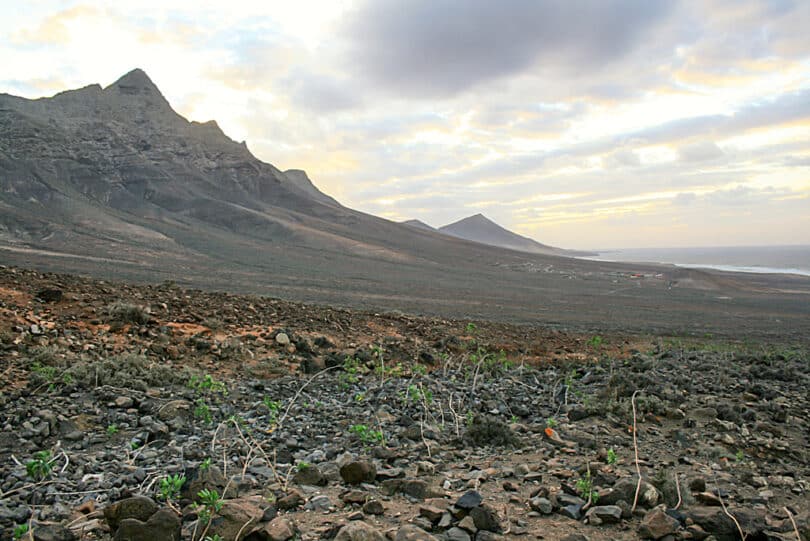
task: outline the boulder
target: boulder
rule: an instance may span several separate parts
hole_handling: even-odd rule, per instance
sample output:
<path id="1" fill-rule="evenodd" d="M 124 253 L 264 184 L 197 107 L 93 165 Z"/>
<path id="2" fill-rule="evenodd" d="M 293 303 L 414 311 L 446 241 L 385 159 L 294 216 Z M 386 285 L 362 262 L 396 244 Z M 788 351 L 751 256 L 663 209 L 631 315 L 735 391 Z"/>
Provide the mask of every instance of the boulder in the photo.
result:
<path id="1" fill-rule="evenodd" d="M 181 524 L 180 517 L 172 511 L 164 508 L 157 511 L 146 522 L 131 518 L 123 519 L 120 523 L 118 528 L 113 538 L 113 541 L 179 541 L 181 537 Z"/>

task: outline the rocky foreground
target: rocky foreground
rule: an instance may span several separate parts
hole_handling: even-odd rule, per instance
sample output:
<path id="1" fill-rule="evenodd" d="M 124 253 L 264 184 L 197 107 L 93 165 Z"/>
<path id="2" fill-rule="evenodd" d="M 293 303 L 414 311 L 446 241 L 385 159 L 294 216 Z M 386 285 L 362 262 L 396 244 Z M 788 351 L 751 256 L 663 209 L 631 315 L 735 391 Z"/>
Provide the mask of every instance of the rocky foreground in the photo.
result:
<path id="1" fill-rule="evenodd" d="M 3 539 L 228 540 L 336 539 L 340 541 L 382 541 L 538 539 L 810 539 L 810 378 L 806 348 L 684 342 L 649 337 L 584 335 L 526 327 L 357 312 L 250 297 L 184 290 L 173 285 L 133 286 L 0 267 L 0 426 L 0 524 Z"/>

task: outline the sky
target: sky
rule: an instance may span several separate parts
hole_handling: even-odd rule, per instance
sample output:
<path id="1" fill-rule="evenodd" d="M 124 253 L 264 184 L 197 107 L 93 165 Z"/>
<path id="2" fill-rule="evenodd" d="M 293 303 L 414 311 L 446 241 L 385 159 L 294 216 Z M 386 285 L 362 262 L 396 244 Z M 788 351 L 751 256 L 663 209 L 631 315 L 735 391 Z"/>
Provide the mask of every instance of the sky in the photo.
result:
<path id="1" fill-rule="evenodd" d="M 437 227 L 479 212 L 508 228 L 547 244 L 580 249 L 635 247 L 810 244 L 810 2 L 803 0 L 549 0 L 189 1 L 171 0 L 107 1 L 33 0 L 0 3 L 0 92 L 35 98 L 94 83 L 108 85 L 135 67 L 145 70 L 177 111 L 192 121 L 216 120 L 227 136 L 246 143 L 255 156 L 282 169 L 305 169 L 318 187 L 350 207 L 397 221 L 415 218 Z"/>

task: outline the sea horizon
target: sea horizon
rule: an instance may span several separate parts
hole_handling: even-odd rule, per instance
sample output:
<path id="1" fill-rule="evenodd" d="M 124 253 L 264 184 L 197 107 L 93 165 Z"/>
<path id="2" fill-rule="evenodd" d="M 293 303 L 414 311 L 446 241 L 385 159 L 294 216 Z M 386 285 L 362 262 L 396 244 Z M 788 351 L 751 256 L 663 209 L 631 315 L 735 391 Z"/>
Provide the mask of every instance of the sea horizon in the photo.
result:
<path id="1" fill-rule="evenodd" d="M 632 248 L 600 249 L 592 250 L 599 255 L 579 257 L 583 259 L 600 261 L 668 264 L 686 268 L 701 268 L 732 272 L 738 272 L 776 274 L 790 274 L 810 277 L 810 245 L 795 245 L 767 246 L 714 246 L 663 248 Z"/>

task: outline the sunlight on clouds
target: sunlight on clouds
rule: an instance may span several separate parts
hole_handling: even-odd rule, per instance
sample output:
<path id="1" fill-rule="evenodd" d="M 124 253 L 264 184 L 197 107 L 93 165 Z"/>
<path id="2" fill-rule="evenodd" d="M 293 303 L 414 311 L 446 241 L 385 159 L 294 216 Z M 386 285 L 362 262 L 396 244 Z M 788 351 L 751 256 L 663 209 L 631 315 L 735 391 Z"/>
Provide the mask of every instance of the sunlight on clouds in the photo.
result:
<path id="1" fill-rule="evenodd" d="M 642 164 L 648 165 L 652 165 L 670 163 L 676 161 L 678 158 L 678 154 L 676 150 L 669 146 L 665 145 L 657 145 L 653 146 L 648 146 L 637 149 L 637 153 Z"/>
<path id="2" fill-rule="evenodd" d="M 89 5 L 79 5 L 45 17 L 35 27 L 24 27 L 11 33 L 11 42 L 20 45 L 34 44 L 47 45 L 64 45 L 77 35 L 81 35 L 82 30 L 88 30 L 86 19 L 95 19 L 97 24 L 101 17 L 105 15 L 101 10 Z"/>
<path id="3" fill-rule="evenodd" d="M 692 13 L 695 31 L 684 32 L 677 23 L 654 44 L 641 42 L 606 69 L 580 70 L 574 75 L 554 72 L 537 65 L 473 85 L 436 100 L 392 95 L 363 76 L 349 52 L 352 46 L 365 45 L 367 36 L 345 34 L 346 23 L 360 3 L 354 0 L 242 0 L 226 5 L 217 0 L 198 0 L 192 7 L 178 0 L 142 0 L 138 3 L 52 0 L 26 3 L 21 9 L 0 8 L 0 55 L 4 60 L 0 91 L 35 97 L 96 82 L 106 86 L 134 67 L 144 68 L 177 111 L 193 121 L 216 120 L 228 137 L 244 141 L 256 156 L 281 168 L 304 168 L 317 186 L 345 204 L 398 220 L 430 216 L 437 223 L 487 208 L 521 232 L 558 246 L 587 248 L 615 237 L 641 243 L 663 238 L 736 242 L 753 234 L 757 202 L 780 225 L 767 234 L 794 239 L 810 212 L 806 205 L 810 194 L 810 122 L 800 99 L 810 82 L 810 55 L 802 35 L 792 36 L 782 20 L 768 20 L 754 4 L 694 2 L 679 11 Z M 417 83 L 430 88 L 429 70 Z M 428 49 L 424 43 L 407 42 L 407 47 Z"/>
<path id="4" fill-rule="evenodd" d="M 741 151 L 754 150 L 763 146 L 802 140 L 810 141 L 810 120 L 803 119 L 791 124 L 783 124 L 775 127 L 767 126 L 759 129 L 746 131 L 745 133 L 723 139 L 722 143 Z"/>

